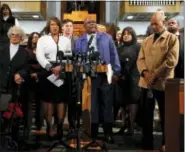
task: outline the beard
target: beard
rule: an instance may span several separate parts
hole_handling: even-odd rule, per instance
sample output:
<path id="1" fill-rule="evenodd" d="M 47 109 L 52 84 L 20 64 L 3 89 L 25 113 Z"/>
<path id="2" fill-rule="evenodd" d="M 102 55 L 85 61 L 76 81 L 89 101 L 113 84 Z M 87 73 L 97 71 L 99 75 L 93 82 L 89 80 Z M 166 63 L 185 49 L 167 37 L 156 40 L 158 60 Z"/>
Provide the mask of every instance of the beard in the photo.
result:
<path id="1" fill-rule="evenodd" d="M 174 34 L 179 30 L 173 27 L 169 27 L 168 30 L 169 32 Z"/>

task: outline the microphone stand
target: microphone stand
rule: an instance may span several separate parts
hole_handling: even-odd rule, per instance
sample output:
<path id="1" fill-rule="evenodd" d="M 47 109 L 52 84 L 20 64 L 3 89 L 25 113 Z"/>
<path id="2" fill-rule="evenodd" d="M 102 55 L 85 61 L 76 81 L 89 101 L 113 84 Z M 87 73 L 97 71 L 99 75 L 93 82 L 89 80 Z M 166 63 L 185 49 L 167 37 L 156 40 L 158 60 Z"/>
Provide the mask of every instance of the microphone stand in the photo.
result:
<path id="1" fill-rule="evenodd" d="M 73 74 L 75 74 L 77 81 L 76 79 L 77 83 L 76 85 L 77 91 L 77 99 L 76 103 L 77 109 L 76 113 L 77 119 L 77 124 L 75 129 L 74 132 L 72 132 L 68 133 L 67 137 L 63 140 L 62 139 L 58 142 L 53 145 L 47 152 L 49 152 L 59 145 L 63 145 L 67 150 L 75 150 L 78 152 L 82 152 L 85 150 L 89 150 L 90 147 L 100 147 L 101 150 L 107 152 L 105 151 L 109 151 L 108 150 L 105 144 L 101 144 L 95 140 L 91 138 L 91 137 L 88 132 L 83 129 L 80 125 L 80 116 L 82 101 L 82 88 L 84 81 L 83 74 L 86 74 L 81 71 L 81 68 L 84 68 L 84 62 L 85 58 L 82 54 L 78 54 L 78 56 L 75 63 L 73 63 Z M 80 142 L 82 137 L 85 137 L 82 135 L 84 135 L 90 139 L 90 142 L 84 146 L 82 148 L 81 142 Z M 76 140 L 76 147 L 71 146 L 67 144 L 67 141 L 70 145 L 69 141 L 73 141 Z"/>

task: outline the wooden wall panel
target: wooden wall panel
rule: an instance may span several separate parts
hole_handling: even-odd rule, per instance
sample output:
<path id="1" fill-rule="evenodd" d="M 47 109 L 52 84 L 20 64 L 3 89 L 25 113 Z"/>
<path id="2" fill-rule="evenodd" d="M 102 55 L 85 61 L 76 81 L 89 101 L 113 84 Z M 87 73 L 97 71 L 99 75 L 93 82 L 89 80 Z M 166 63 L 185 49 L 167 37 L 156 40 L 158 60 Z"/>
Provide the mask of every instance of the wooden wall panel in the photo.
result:
<path id="1" fill-rule="evenodd" d="M 40 10 L 41 2 L 37 1 L 39 2 L 7 2 L 3 1 L 2 3 L 1 1 L 1 5 L 5 3 L 8 4 L 13 12 L 40 12 Z"/>
<path id="2" fill-rule="evenodd" d="M 160 9 L 164 10 L 164 12 L 172 13 L 176 13 L 177 11 L 177 14 L 180 10 L 180 2 L 178 1 L 177 0 L 176 5 L 168 5 L 162 6 L 164 5 L 160 6 L 141 6 L 133 5 L 129 5 L 129 2 L 127 1 L 124 1 L 120 2 L 120 16 L 123 16 L 124 13 L 144 13 L 155 12 L 157 9 L 162 8 Z"/>

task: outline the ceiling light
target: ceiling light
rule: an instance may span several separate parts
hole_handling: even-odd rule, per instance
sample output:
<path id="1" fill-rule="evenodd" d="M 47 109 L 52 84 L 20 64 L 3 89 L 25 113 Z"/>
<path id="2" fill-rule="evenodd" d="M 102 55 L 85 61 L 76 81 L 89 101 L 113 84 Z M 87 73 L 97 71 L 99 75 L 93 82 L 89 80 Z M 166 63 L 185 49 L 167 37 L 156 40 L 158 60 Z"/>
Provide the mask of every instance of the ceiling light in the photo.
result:
<path id="1" fill-rule="evenodd" d="M 127 16 L 127 19 L 133 19 L 135 17 L 133 16 L 129 15 L 131 16 Z"/>
<path id="2" fill-rule="evenodd" d="M 32 17 L 38 19 L 39 17 L 39 15 L 32 15 Z"/>

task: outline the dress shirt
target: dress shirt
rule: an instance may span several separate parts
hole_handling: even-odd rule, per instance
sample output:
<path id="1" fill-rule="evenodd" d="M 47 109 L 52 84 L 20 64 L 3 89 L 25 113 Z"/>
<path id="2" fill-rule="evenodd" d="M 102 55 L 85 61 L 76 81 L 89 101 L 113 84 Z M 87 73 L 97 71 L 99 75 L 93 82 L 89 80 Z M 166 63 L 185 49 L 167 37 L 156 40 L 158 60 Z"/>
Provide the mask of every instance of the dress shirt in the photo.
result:
<path id="1" fill-rule="evenodd" d="M 50 62 L 56 62 L 57 54 L 57 45 L 55 41 L 54 40 L 51 35 L 45 35 L 40 38 L 39 39 L 37 45 L 36 52 L 36 56 L 38 61 L 43 68 L 46 68 L 46 65 L 50 64 Z M 60 51 L 64 52 L 64 57 L 66 51 L 70 51 L 71 49 L 71 41 L 67 38 L 63 36 L 59 36 L 58 47 L 58 51 Z"/>
<path id="2" fill-rule="evenodd" d="M 12 59 L 15 55 L 17 52 L 19 48 L 19 44 L 14 45 L 16 44 L 10 44 L 10 60 L 12 60 Z"/>

